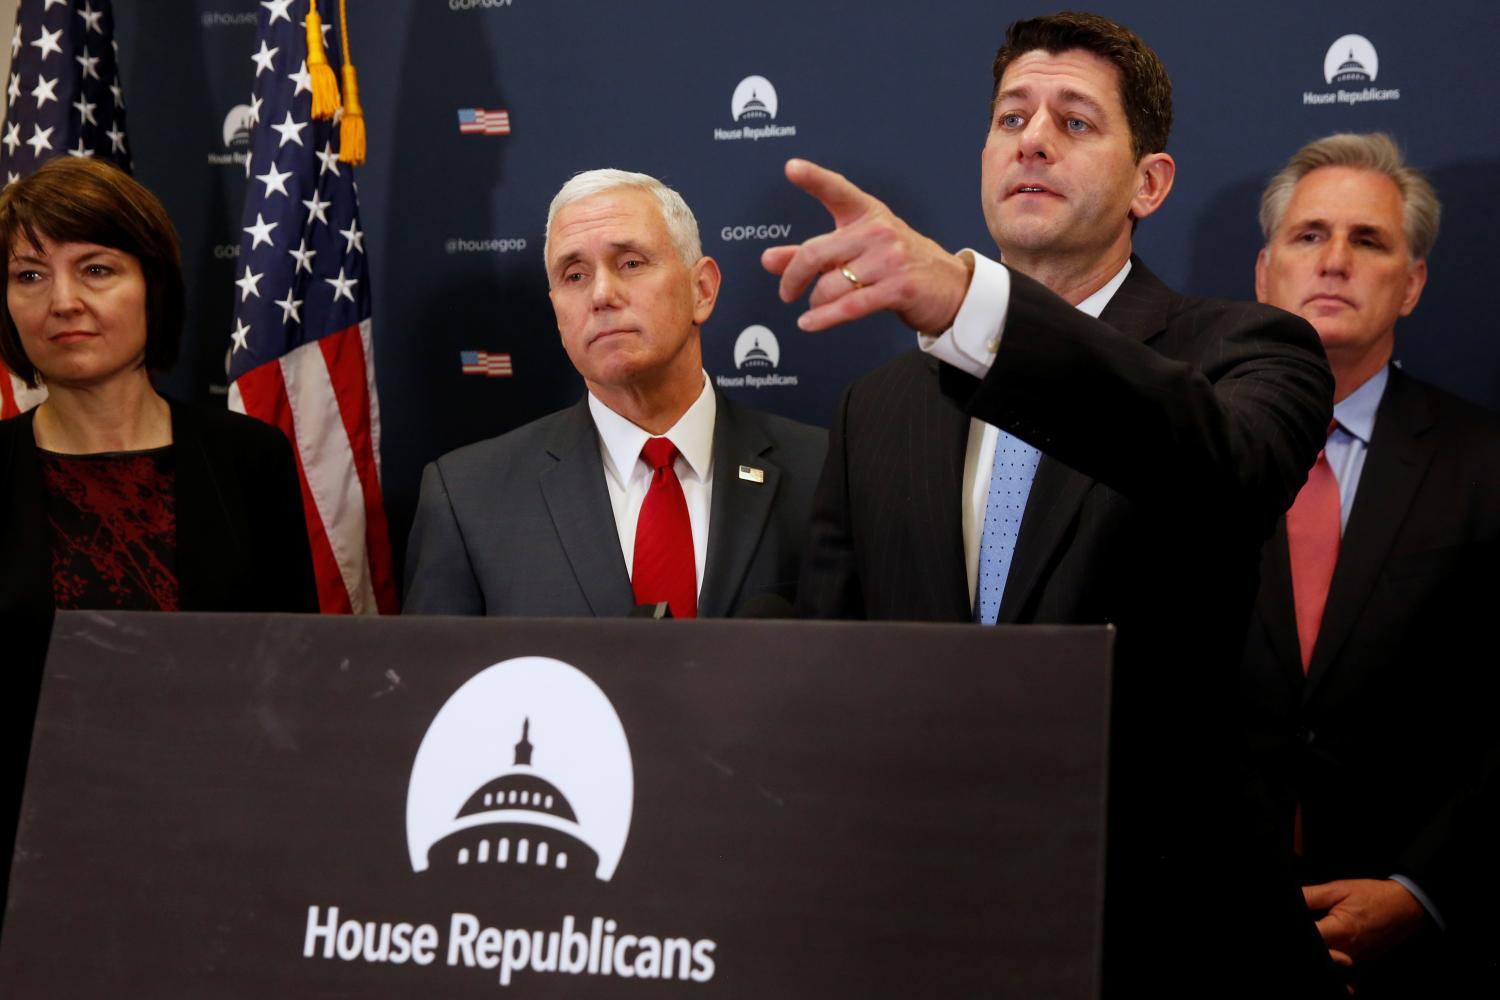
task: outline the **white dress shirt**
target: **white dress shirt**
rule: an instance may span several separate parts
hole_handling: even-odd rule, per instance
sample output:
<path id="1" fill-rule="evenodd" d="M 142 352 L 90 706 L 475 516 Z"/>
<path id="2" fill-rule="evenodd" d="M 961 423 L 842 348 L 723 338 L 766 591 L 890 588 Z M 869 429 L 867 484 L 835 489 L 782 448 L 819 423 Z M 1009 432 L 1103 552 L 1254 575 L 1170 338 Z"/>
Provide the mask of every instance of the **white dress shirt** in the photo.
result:
<path id="1" fill-rule="evenodd" d="M 636 524 L 652 477 L 652 469 L 641 457 L 642 448 L 653 435 L 615 412 L 590 393 L 587 399 L 599 439 L 603 469 L 627 573 L 632 575 Z M 701 592 L 704 576 L 712 487 L 712 449 L 716 410 L 716 398 L 705 371 L 703 388 L 698 398 L 664 435 L 679 449 L 674 465 L 687 505 L 693 539 L 697 588 Z"/>
<path id="2" fill-rule="evenodd" d="M 970 285 L 952 326 L 937 337 L 918 335 L 922 350 L 981 379 L 993 364 L 1003 333 L 1010 295 L 1010 273 L 1004 266 L 980 254 L 965 250 L 973 258 L 974 270 Z M 976 418 L 971 418 L 965 456 L 961 518 L 970 606 L 974 602 L 993 461 L 999 434 L 998 428 Z M 1111 280 L 1077 306 L 1080 311 L 1097 318 L 1128 275 L 1131 265 L 1129 259 Z"/>

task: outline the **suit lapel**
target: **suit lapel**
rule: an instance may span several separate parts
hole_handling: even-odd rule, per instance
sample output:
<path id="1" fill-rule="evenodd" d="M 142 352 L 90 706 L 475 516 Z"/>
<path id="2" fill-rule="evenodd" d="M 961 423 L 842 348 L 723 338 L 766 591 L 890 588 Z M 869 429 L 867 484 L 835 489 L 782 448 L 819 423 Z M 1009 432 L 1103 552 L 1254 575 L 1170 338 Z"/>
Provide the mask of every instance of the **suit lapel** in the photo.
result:
<path id="1" fill-rule="evenodd" d="M 595 618 L 627 615 L 634 605 L 634 596 L 622 554 L 600 456 L 598 438 L 585 398 L 568 413 L 546 445 L 548 453 L 557 463 L 539 476 L 541 490 L 559 539 L 579 585 Z"/>
<path id="2" fill-rule="evenodd" d="M 1132 255 L 1130 272 L 1115 294 L 1106 305 L 1100 316 L 1101 321 L 1123 334 L 1137 340 L 1146 341 L 1165 330 L 1172 302 L 1177 296 L 1152 273 L 1137 256 Z"/>
<path id="3" fill-rule="evenodd" d="M 1343 538 L 1318 637 L 1309 668 L 1305 698 L 1310 698 L 1333 662 L 1363 609 L 1432 457 L 1433 446 L 1423 436 L 1432 423 L 1431 413 L 1420 393 L 1414 390 L 1398 369 L 1392 368 L 1385 394 L 1381 402 L 1354 503 Z"/>
<path id="4" fill-rule="evenodd" d="M 729 615 L 756 553 L 780 485 L 781 469 L 767 457 L 774 444 L 751 421 L 743 419 L 729 399 L 718 395 L 713 440 L 713 484 L 705 569 L 699 600 L 699 616 L 722 617 Z M 741 466 L 759 470 L 764 476 L 763 483 L 740 477 Z"/>
<path id="5" fill-rule="evenodd" d="M 929 378 L 923 380 L 917 408 L 903 405 L 904 401 L 891 400 L 891 413 L 915 412 L 914 418 L 906 421 L 908 454 L 933 458 L 909 464 L 912 480 L 889 480 L 892 490 L 910 491 L 914 516 L 909 523 L 916 536 L 914 548 L 924 556 L 908 569 L 918 584 L 911 589 L 923 595 L 923 604 L 937 620 L 973 620 L 973 603 L 969 596 L 962 522 L 964 468 L 971 422 L 965 408 L 978 383 L 970 374 L 927 358 Z M 892 499 L 899 504 L 903 498 L 899 495 Z"/>
<path id="6" fill-rule="evenodd" d="M 1044 581 L 1044 572 L 1067 536 L 1087 494 L 1096 481 L 1044 454 L 1039 462 L 1025 510 L 997 620 L 1006 624 L 1030 619 L 1025 613 L 1033 596 Z M 1173 293 L 1154 276 L 1137 257 L 1132 256 L 1130 273 L 1103 310 L 1099 319 L 1124 335 L 1144 342 L 1164 330 Z"/>

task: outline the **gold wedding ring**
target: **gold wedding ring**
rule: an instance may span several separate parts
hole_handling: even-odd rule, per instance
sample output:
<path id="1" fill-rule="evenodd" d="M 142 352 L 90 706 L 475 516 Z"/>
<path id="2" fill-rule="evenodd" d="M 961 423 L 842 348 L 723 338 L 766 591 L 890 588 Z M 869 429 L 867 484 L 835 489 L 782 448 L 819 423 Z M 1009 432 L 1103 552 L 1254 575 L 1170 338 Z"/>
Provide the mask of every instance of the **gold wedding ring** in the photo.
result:
<path id="1" fill-rule="evenodd" d="M 847 266 L 841 266 L 840 270 L 843 276 L 853 285 L 855 289 L 862 289 L 864 285 L 853 271 Z"/>

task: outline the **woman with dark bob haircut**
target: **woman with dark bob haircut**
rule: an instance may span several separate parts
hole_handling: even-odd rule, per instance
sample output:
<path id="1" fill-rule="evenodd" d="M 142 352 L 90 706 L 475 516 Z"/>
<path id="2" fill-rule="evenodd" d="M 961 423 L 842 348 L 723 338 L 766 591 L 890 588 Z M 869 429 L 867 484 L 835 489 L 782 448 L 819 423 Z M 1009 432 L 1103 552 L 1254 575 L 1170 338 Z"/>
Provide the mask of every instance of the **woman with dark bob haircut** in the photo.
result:
<path id="1" fill-rule="evenodd" d="M 290 445 L 278 430 L 239 414 L 181 406 L 158 395 L 148 376 L 175 363 L 182 331 L 184 292 L 178 238 L 161 202 L 124 172 L 102 160 L 64 157 L 49 162 L 0 193 L 0 247 L 6 248 L 5 307 L 0 313 L 0 359 L 21 379 L 48 392 L 42 404 L 18 418 L 0 422 L 0 611 L 13 613 L 66 608 L 222 611 L 317 611 L 317 600 L 297 471 Z"/>

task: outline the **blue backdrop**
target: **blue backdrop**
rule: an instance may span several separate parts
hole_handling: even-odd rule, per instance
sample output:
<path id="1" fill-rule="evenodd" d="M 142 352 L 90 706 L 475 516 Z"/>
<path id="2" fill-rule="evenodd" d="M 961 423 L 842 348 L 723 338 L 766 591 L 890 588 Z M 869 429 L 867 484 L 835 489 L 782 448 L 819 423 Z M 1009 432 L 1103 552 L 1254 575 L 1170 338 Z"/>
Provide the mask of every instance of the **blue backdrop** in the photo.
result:
<path id="1" fill-rule="evenodd" d="M 630 5 L 574 0 L 349 0 L 350 38 L 368 124 L 370 162 L 358 172 L 371 272 L 387 505 L 399 559 L 423 464 L 450 448 L 507 430 L 577 400 L 583 388 L 558 343 L 541 262 L 546 204 L 564 180 L 578 170 L 608 165 L 656 174 L 680 190 L 699 217 L 705 251 L 720 260 L 725 278 L 718 309 L 704 330 L 706 367 L 736 400 L 825 425 L 839 389 L 853 377 L 913 344 L 910 332 L 885 318 L 818 335 L 802 334 L 757 259 L 766 245 L 803 239 L 827 228 L 822 208 L 783 181 L 783 160 L 802 155 L 844 172 L 944 245 L 993 251 L 978 206 L 979 153 L 986 132 L 991 60 L 1007 22 L 1047 9 L 972 0 L 916 4 L 884 0 L 723 4 L 668 0 Z M 1491 407 L 1500 407 L 1500 345 L 1482 300 L 1495 266 L 1486 230 L 1500 147 L 1489 106 L 1500 5 L 1472 0 L 1413 9 L 1390 1 L 1321 5 L 1269 0 L 1196 9 L 1142 2 L 1096 4 L 1093 8 L 1132 26 L 1162 55 L 1175 83 L 1177 184 L 1165 208 L 1138 229 L 1136 248 L 1166 282 L 1187 292 L 1249 298 L 1259 236 L 1255 212 L 1262 183 L 1305 140 L 1338 130 L 1388 130 L 1433 178 L 1445 210 L 1423 302 L 1401 327 L 1396 356 L 1411 370 Z M 223 396 L 244 178 L 240 106 L 249 103 L 256 0 L 122 0 L 115 10 L 136 175 L 161 195 L 181 230 L 191 292 L 188 342 L 165 387 L 184 398 Z M 508 135 L 460 134 L 458 111 L 475 108 L 509 111 Z M 736 368 L 734 344 L 749 326 L 778 359 L 775 368 Z M 509 353 L 513 377 L 463 375 L 460 351 Z M 1325 62 L 1340 63 L 1353 50 L 1372 80 L 1329 83 Z M 747 92 L 766 110 L 744 113 Z"/>

